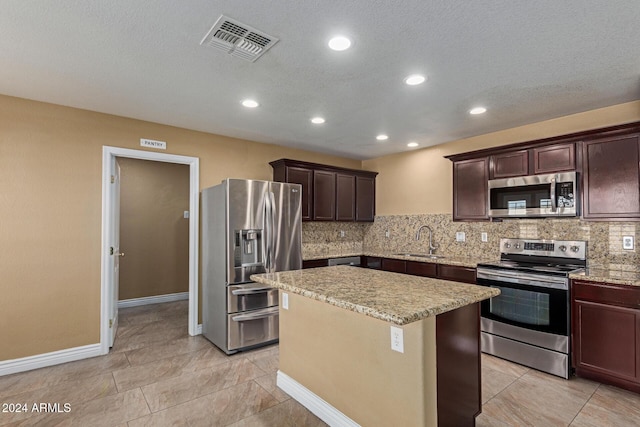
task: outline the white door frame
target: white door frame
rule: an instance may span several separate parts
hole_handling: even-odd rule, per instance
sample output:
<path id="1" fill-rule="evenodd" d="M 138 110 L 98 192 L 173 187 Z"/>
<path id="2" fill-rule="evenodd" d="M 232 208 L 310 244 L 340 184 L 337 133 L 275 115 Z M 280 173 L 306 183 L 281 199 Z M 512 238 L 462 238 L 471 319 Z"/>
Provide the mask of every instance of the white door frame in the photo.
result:
<path id="1" fill-rule="evenodd" d="M 198 325 L 198 265 L 199 233 L 199 158 L 193 157 L 129 149 L 107 146 L 103 146 L 102 177 L 102 235 L 101 258 L 101 305 L 100 328 L 100 344 L 101 354 L 107 354 L 109 350 L 109 327 L 108 298 L 113 295 L 110 268 L 110 238 L 113 227 L 113 220 L 110 209 L 113 198 L 111 192 L 111 165 L 116 157 L 121 157 L 189 165 L 190 172 L 189 221 L 189 304 L 188 333 L 193 336 L 201 333 L 201 325 Z"/>

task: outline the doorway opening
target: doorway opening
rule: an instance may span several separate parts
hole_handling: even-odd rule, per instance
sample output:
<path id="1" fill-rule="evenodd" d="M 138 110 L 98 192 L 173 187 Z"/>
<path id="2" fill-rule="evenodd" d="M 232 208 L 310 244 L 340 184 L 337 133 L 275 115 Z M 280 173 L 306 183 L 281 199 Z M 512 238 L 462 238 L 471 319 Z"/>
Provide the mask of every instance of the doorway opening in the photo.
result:
<path id="1" fill-rule="evenodd" d="M 189 166 L 189 193 L 188 210 L 184 214 L 184 221 L 188 221 L 189 236 L 188 241 L 188 332 L 191 336 L 201 334 L 201 325 L 198 325 L 198 224 L 199 202 L 199 158 L 104 146 L 103 152 L 102 257 L 100 342 L 102 354 L 107 354 L 115 336 L 118 320 L 118 283 L 120 258 L 122 254 L 119 248 L 120 223 L 119 216 L 120 188 L 118 159 L 125 161 L 132 159 L 144 160 Z"/>

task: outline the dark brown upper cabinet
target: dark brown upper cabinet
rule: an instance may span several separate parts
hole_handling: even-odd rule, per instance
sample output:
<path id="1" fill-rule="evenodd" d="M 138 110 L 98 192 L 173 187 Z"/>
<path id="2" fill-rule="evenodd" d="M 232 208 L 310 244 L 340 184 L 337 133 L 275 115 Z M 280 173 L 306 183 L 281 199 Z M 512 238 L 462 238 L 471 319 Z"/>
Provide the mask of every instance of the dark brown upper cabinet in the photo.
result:
<path id="1" fill-rule="evenodd" d="M 489 220 L 487 207 L 488 199 L 488 158 L 483 158 L 457 161 L 453 163 L 453 182 L 454 186 L 453 203 L 453 221 L 476 220 Z"/>
<path id="2" fill-rule="evenodd" d="M 373 222 L 375 214 L 375 177 L 365 176 L 355 176 L 356 186 L 356 221 L 363 222 Z"/>
<path id="3" fill-rule="evenodd" d="M 583 217 L 589 219 L 640 218 L 640 143 L 639 134 L 633 134 L 583 142 Z"/>
<path id="4" fill-rule="evenodd" d="M 575 170 L 580 178 L 579 192 L 582 217 L 588 220 L 640 220 L 640 122 L 626 124 L 537 140 L 452 155 L 445 157 L 453 162 L 453 173 L 453 220 L 486 220 L 487 194 L 486 180 L 490 179 L 571 171 Z M 488 162 L 487 179 L 483 178 L 484 166 Z"/>
<path id="5" fill-rule="evenodd" d="M 566 144 L 555 144 L 531 149 L 533 161 L 533 174 L 544 174 L 565 171 L 572 171 L 576 169 L 575 154 L 575 144 L 570 143 Z"/>
<path id="6" fill-rule="evenodd" d="M 336 204 L 335 219 L 338 221 L 354 221 L 356 216 L 356 180 L 354 175 L 340 173 L 336 173 Z"/>
<path id="7" fill-rule="evenodd" d="M 276 169 L 274 167 L 274 181 L 300 184 L 302 187 L 302 220 L 311 220 L 313 213 L 313 198 L 311 194 L 313 186 L 313 170 L 307 168 L 291 166 L 293 167 L 284 167 Z"/>
<path id="8" fill-rule="evenodd" d="M 336 173 L 319 170 L 314 170 L 313 173 L 314 177 L 313 192 L 313 220 L 318 221 L 331 221 L 336 219 L 335 212 L 336 208 Z"/>
<path id="9" fill-rule="evenodd" d="M 290 182 L 302 184 L 302 219 L 306 221 L 354 221 L 373 222 L 375 214 L 375 183 L 377 172 L 373 172 L 341 168 L 325 165 L 288 159 L 282 159 L 269 163 L 273 168 L 273 180 L 279 182 Z"/>
<path id="10" fill-rule="evenodd" d="M 524 150 L 512 150 L 498 153 L 490 156 L 490 178 L 495 179 L 540 174 L 546 174 L 565 171 L 572 171 L 576 169 L 575 152 L 575 143 L 568 143 L 566 144 L 559 144 L 547 145 Z"/>
<path id="11" fill-rule="evenodd" d="M 527 150 L 517 150 L 517 151 L 502 153 L 490 156 L 490 179 L 504 178 L 527 175 L 529 174 L 529 156 Z"/>

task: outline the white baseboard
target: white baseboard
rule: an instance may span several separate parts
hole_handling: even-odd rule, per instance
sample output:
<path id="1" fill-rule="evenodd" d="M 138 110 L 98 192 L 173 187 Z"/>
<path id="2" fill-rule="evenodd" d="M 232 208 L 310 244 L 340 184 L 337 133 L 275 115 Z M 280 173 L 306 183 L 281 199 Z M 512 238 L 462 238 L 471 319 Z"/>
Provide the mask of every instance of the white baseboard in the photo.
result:
<path id="1" fill-rule="evenodd" d="M 318 417 L 330 426 L 351 427 L 360 427 L 360 425 L 345 415 L 337 409 L 328 403 L 311 391 L 290 377 L 279 370 L 277 373 L 277 386 L 284 391 Z"/>
<path id="2" fill-rule="evenodd" d="M 97 344 L 87 345 L 53 352 L 4 361 L 0 361 L 0 376 L 31 370 L 84 359 L 101 355 L 101 344 Z"/>
<path id="3" fill-rule="evenodd" d="M 202 333 L 202 329 L 203 325 L 201 324 L 200 324 L 196 326 L 196 335 L 201 335 Z"/>
<path id="4" fill-rule="evenodd" d="M 123 308 L 139 306 L 153 304 L 163 303 L 189 299 L 189 292 L 183 292 L 179 293 L 168 294 L 148 297 L 137 298 L 118 301 L 118 308 Z"/>

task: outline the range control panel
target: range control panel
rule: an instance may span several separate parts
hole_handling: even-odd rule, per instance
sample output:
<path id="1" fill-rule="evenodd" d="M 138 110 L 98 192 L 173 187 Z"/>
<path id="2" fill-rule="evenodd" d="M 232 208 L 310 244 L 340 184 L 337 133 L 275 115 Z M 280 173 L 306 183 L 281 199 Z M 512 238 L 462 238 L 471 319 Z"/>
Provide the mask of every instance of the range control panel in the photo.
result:
<path id="1" fill-rule="evenodd" d="M 555 257 L 566 258 L 572 258 L 586 260 L 586 241 L 580 241 L 543 240 L 521 239 L 517 239 L 503 238 L 500 242 L 500 249 L 502 254 L 512 254 L 531 255 Z"/>

